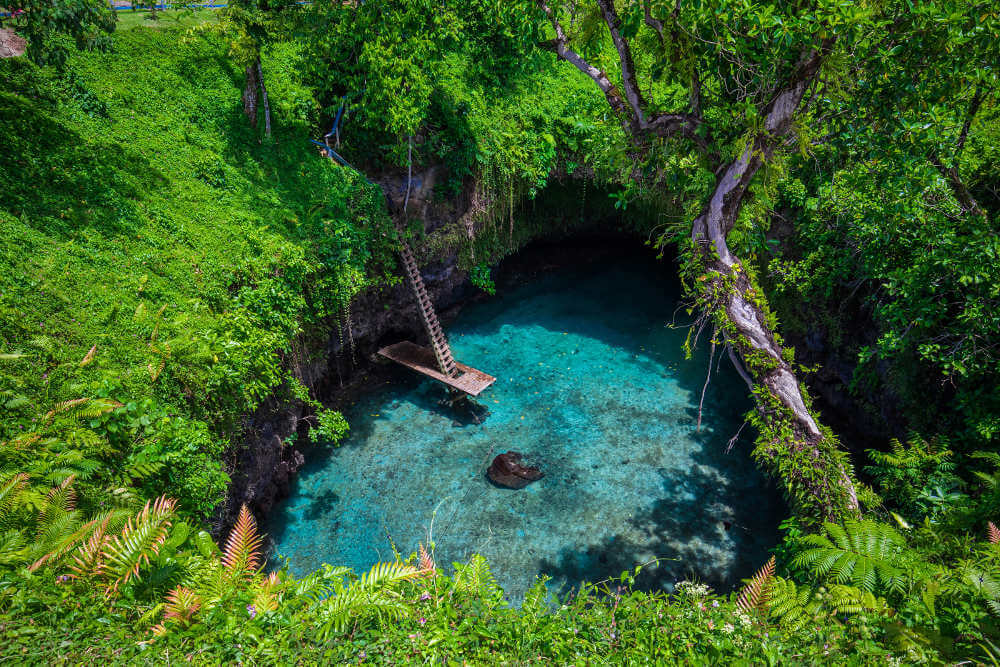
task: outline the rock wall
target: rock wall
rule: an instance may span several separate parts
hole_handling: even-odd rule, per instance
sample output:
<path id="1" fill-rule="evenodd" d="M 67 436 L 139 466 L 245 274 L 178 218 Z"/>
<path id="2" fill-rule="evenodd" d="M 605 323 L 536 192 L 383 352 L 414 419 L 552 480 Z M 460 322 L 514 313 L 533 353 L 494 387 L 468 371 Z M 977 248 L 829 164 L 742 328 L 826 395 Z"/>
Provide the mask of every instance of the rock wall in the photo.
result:
<path id="1" fill-rule="evenodd" d="M 376 353 L 385 344 L 405 339 L 427 344 L 416 304 L 408 283 L 404 279 L 398 285 L 368 288 L 353 299 L 339 321 L 330 322 L 325 349 L 305 350 L 299 357 L 314 360 L 293 369 L 306 387 L 325 404 L 334 409 L 350 396 L 363 390 L 379 377 Z M 226 499 L 217 510 L 212 523 L 212 531 L 217 539 L 222 538 L 235 521 L 241 504 L 246 504 L 259 519 L 268 516 L 277 502 L 288 495 L 294 476 L 305 462 L 305 455 L 299 447 L 285 444 L 293 434 L 306 435 L 309 427 L 303 420 L 306 415 L 302 407 L 270 400 L 245 420 L 243 429 L 244 437 L 230 452 L 228 464 L 231 480 Z M 462 304 L 476 294 L 465 272 L 459 269 L 457 251 L 445 251 L 441 256 L 428 259 L 426 249 L 414 248 L 422 259 L 421 270 L 426 286 L 443 322 L 453 318 Z M 413 175 L 407 207 L 410 218 L 422 220 L 426 233 L 446 231 L 449 226 L 463 224 L 465 194 L 454 202 L 435 202 L 433 192 L 437 174 L 433 168 Z M 406 197 L 406 173 L 384 174 L 376 179 L 386 194 L 390 210 L 401 211 Z"/>

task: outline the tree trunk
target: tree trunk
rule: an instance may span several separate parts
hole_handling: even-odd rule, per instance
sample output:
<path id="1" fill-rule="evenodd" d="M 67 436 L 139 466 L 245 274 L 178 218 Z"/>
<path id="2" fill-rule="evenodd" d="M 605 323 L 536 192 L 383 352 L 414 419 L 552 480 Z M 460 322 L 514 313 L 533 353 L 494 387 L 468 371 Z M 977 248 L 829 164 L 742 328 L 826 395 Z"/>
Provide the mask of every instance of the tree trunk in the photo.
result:
<path id="1" fill-rule="evenodd" d="M 764 297 L 741 262 L 728 247 L 727 238 L 735 224 L 750 184 L 758 171 L 773 154 L 782 136 L 787 133 L 803 95 L 818 71 L 824 52 L 832 46 L 832 42 L 803 60 L 792 79 L 766 108 L 764 129 L 742 153 L 722 171 L 708 204 L 692 225 L 692 238 L 703 266 L 701 303 L 742 358 L 755 385 L 754 392 L 762 418 L 762 435 L 766 443 L 756 452 L 780 474 L 788 486 L 806 492 L 802 501 L 818 516 L 833 518 L 845 511 L 856 513 L 859 508 L 856 491 L 847 464 L 834 439 L 822 431 L 812 414 L 791 364 L 784 358 L 780 338 L 770 325 Z"/>
<path id="2" fill-rule="evenodd" d="M 250 126 L 255 128 L 257 125 L 257 117 L 258 95 L 259 82 L 257 69 L 255 63 L 247 66 L 245 70 L 246 82 L 243 97 L 243 104 L 244 112 L 248 118 Z"/>
<path id="3" fill-rule="evenodd" d="M 264 79 L 260 58 L 258 56 L 256 63 L 256 68 L 261 91 L 261 95 L 264 107 L 265 117 L 265 136 L 270 137 L 271 135 L 271 119 L 268 95 Z"/>

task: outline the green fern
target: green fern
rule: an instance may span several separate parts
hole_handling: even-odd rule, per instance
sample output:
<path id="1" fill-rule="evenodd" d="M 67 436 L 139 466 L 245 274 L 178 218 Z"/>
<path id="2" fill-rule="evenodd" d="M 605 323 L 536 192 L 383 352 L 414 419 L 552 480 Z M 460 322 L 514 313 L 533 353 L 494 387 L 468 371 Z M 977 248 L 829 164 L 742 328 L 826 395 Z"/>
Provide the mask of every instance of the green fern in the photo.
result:
<path id="1" fill-rule="evenodd" d="M 421 576 L 421 570 L 411 565 L 396 563 L 378 563 L 346 589 L 342 589 L 321 601 L 317 608 L 317 613 L 324 623 L 320 633 L 328 637 L 331 631 L 343 632 L 350 621 L 363 617 L 377 617 L 381 620 L 393 620 L 404 617 L 409 609 L 398 593 L 392 589 L 395 584 Z"/>
<path id="2" fill-rule="evenodd" d="M 858 521 L 846 521 L 843 526 L 831 523 L 824 523 L 824 534 L 807 535 L 799 541 L 808 547 L 792 560 L 796 566 L 808 568 L 814 575 L 824 578 L 830 577 L 834 582 L 844 584 L 849 583 L 865 591 L 874 592 L 879 588 L 898 593 L 903 589 L 908 578 L 907 565 L 903 560 L 906 545 L 902 536 L 891 526 L 868 520 Z"/>
<path id="3" fill-rule="evenodd" d="M 869 591 L 852 586 L 837 584 L 830 587 L 829 604 L 836 613 L 854 615 L 866 612 L 885 613 L 890 610 L 884 599 L 876 596 Z"/>
<path id="4" fill-rule="evenodd" d="M 21 564 L 27 560 L 27 549 L 28 541 L 25 535 L 20 531 L 14 530 L 10 530 L 0 534 L 0 565 L 5 566 L 13 566 Z"/>
<path id="5" fill-rule="evenodd" d="M 958 578 L 974 596 L 981 600 L 993 614 L 1000 616 L 1000 569 L 988 562 L 965 562 L 960 565 Z"/>
<path id="6" fill-rule="evenodd" d="M 522 614 L 534 618 L 542 617 L 548 609 L 547 600 L 549 596 L 549 592 L 546 583 L 551 578 L 546 575 L 539 575 L 533 584 L 525 594 L 521 607 Z"/>
<path id="7" fill-rule="evenodd" d="M 343 590 L 345 581 L 352 571 L 346 567 L 335 567 L 325 564 L 321 569 L 313 572 L 303 578 L 296 581 L 292 589 L 294 596 L 317 602 L 322 600 L 339 590 Z"/>
<path id="8" fill-rule="evenodd" d="M 780 625 L 791 632 L 795 632 L 816 619 L 822 613 L 816 590 L 808 586 L 798 586 L 792 581 L 775 576 L 770 579 L 767 587 L 768 601 L 768 613 L 771 618 L 779 621 Z"/>
<path id="9" fill-rule="evenodd" d="M 157 554 L 160 546 L 167 537 L 176 505 L 175 500 L 162 497 L 151 503 L 147 502 L 144 508 L 135 518 L 134 522 L 130 519 L 120 534 L 105 544 L 97 574 L 109 580 L 106 589 L 108 595 L 116 593 L 122 585 L 139 576 L 141 566 L 149 564 L 150 556 Z"/>
<path id="10" fill-rule="evenodd" d="M 0 528 L 12 528 L 19 523 L 16 516 L 21 508 L 23 496 L 28 483 L 28 475 L 24 473 L 16 473 L 0 478 Z"/>
<path id="11" fill-rule="evenodd" d="M 45 503 L 38 513 L 38 523 L 43 526 L 57 520 L 62 515 L 69 513 L 76 507 L 76 494 L 73 484 L 76 475 L 71 474 L 58 485 L 52 488 L 47 494 Z"/>
<path id="12" fill-rule="evenodd" d="M 474 554 L 467 564 L 454 563 L 455 570 L 454 583 L 456 590 L 473 594 L 495 604 L 502 600 L 503 592 L 497 583 L 489 568 L 487 560 L 478 554 Z"/>
<path id="13" fill-rule="evenodd" d="M 414 578 L 420 575 L 421 571 L 415 567 L 401 563 L 378 563 L 360 578 L 359 583 L 361 590 L 372 591 L 397 582 Z"/>

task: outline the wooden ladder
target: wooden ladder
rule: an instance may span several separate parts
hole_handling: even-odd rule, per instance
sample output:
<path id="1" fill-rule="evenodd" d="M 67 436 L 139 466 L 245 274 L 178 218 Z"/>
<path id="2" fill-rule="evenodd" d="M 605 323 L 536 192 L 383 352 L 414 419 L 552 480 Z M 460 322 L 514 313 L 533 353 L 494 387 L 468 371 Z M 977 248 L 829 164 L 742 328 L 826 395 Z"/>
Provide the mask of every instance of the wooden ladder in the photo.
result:
<path id="1" fill-rule="evenodd" d="M 428 335 L 440 372 L 448 377 L 457 377 L 459 373 L 448 342 L 439 321 L 412 252 L 408 244 L 404 241 L 400 230 L 400 253 L 409 282 L 418 304 L 425 330 Z"/>

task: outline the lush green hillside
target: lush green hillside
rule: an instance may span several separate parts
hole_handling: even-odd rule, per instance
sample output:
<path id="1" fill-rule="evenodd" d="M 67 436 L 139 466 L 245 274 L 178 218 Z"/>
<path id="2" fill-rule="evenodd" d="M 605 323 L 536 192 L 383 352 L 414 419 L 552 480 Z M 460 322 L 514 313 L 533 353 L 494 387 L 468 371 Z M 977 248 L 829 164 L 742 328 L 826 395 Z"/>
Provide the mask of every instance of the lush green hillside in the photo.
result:
<path id="1" fill-rule="evenodd" d="M 293 392 L 286 356 L 302 347 L 314 325 L 335 316 L 343 301 L 368 281 L 365 266 L 376 250 L 370 243 L 382 221 L 380 195 L 349 171 L 332 168 L 305 143 L 315 114 L 311 94 L 296 80 L 296 54 L 283 48 L 268 61 L 277 130 L 273 139 L 263 141 L 248 126 L 239 106 L 242 77 L 227 61 L 225 48 L 217 42 L 176 32 L 138 30 L 118 35 L 114 52 L 74 58 L 62 74 L 47 73 L 22 60 L 3 61 L 2 119 L 6 160 L 0 173 L 2 241 L 0 394 L 6 407 L 0 438 L 17 443 L 27 432 L 43 440 L 2 452 L 4 469 L 19 469 L 49 481 L 62 470 L 76 473 L 85 503 L 126 481 L 142 479 L 142 493 L 153 496 L 170 489 L 186 511 L 204 515 L 220 500 L 226 481 L 221 454 L 239 434 L 239 419 L 271 394 Z M 38 443 L 64 439 L 73 432 L 73 446 Z M 65 402 L 89 397 L 81 406 Z"/>

